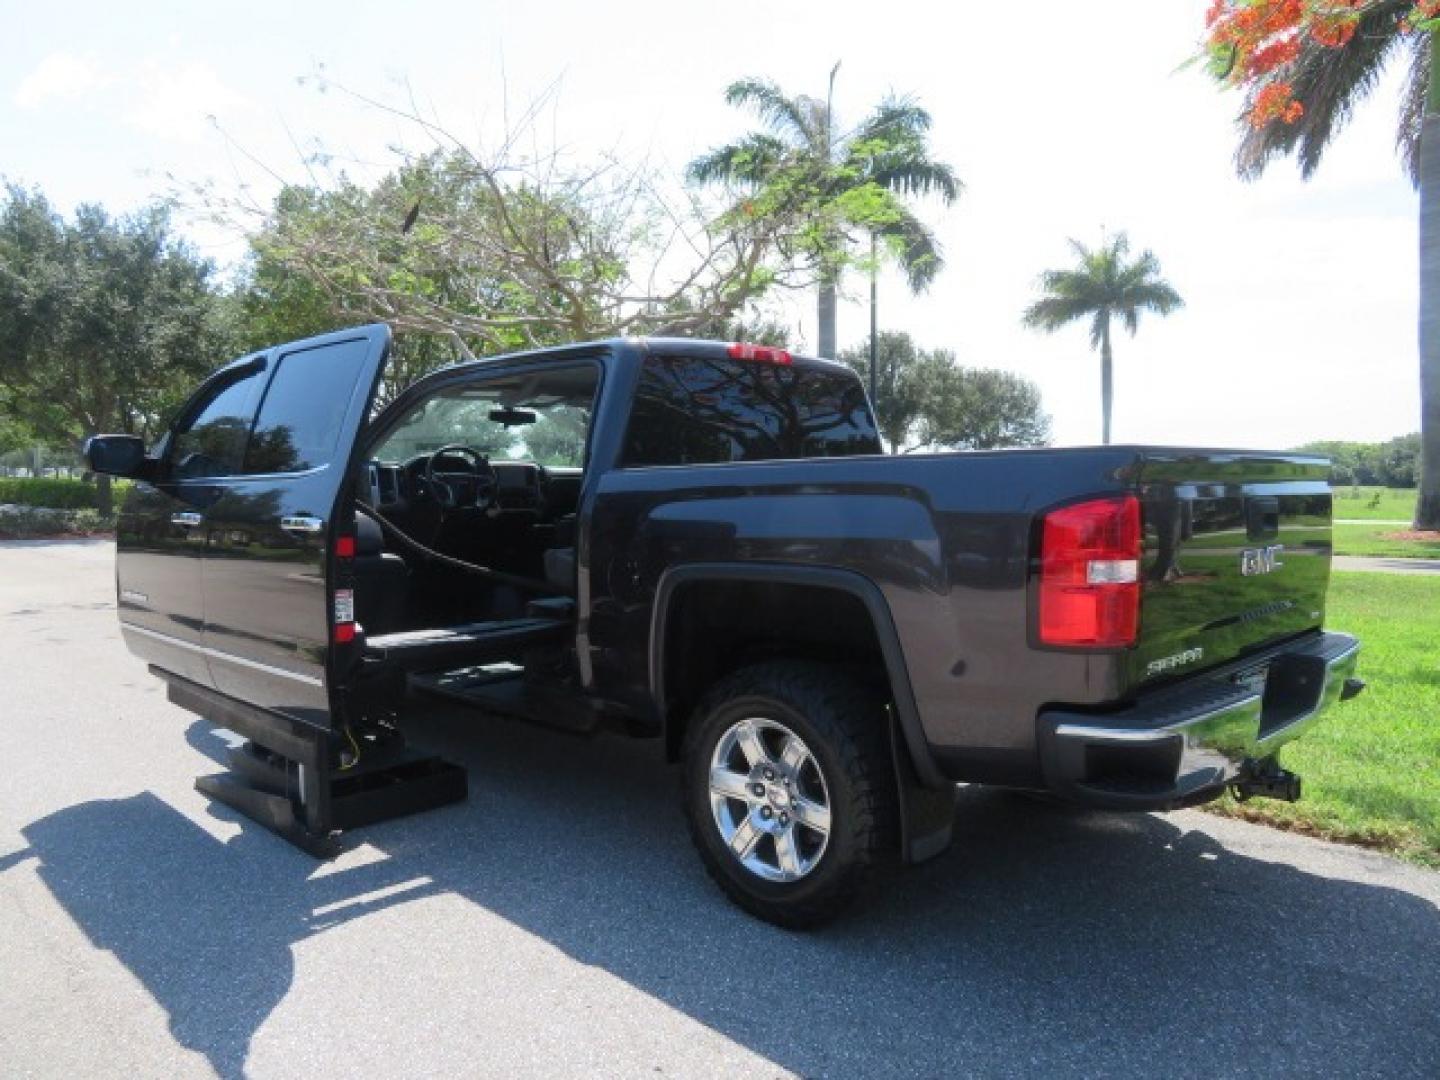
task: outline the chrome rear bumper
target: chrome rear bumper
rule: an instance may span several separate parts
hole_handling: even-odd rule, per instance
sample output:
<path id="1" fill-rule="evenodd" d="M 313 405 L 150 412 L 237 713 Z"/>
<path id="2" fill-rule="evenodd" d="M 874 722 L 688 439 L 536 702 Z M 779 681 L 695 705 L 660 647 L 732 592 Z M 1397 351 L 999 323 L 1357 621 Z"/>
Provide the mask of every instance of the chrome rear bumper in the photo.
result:
<path id="1" fill-rule="evenodd" d="M 1248 659 L 1238 667 L 1156 693 L 1130 708 L 1100 716 L 1058 709 L 1041 712 L 1038 733 L 1042 770 L 1048 787 L 1059 795 L 1093 804 L 1132 809 L 1167 809 L 1213 799 L 1250 764 L 1272 756 L 1281 746 L 1303 734 L 1341 696 L 1354 673 L 1360 649 L 1358 639 L 1343 633 L 1319 633 Z"/>

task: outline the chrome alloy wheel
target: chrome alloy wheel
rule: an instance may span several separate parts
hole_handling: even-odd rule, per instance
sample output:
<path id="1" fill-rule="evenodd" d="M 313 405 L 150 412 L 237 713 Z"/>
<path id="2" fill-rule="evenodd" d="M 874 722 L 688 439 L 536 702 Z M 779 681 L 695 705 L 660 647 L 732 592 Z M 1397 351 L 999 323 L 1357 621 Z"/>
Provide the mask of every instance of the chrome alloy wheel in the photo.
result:
<path id="1" fill-rule="evenodd" d="M 829 793 L 818 762 L 799 736 L 782 724 L 770 719 L 744 718 L 731 725 L 717 742 L 710 761 L 709 790 L 714 824 L 731 852 L 748 871 L 769 882 L 792 882 L 803 878 L 817 866 L 827 847 L 831 825 Z"/>

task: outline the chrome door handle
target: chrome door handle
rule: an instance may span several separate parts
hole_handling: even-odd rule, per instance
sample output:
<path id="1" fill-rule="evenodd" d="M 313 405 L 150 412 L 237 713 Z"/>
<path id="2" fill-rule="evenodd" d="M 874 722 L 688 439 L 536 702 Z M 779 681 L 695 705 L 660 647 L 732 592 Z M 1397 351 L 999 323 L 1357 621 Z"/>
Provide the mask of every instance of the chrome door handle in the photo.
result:
<path id="1" fill-rule="evenodd" d="M 186 528 L 190 528 L 195 527 L 201 524 L 203 519 L 201 513 L 189 512 L 175 512 L 170 517 L 170 521 L 174 525 Z"/>
<path id="2" fill-rule="evenodd" d="M 281 517 L 280 526 L 284 531 L 306 534 L 316 534 L 322 531 L 324 527 L 324 520 L 307 515 Z"/>

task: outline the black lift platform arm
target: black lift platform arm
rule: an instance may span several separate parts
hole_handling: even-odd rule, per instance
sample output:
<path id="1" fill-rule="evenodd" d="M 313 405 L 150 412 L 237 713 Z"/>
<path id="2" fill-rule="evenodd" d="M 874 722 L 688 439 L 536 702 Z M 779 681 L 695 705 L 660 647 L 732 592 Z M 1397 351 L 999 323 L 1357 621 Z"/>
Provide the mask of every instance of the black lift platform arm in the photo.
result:
<path id="1" fill-rule="evenodd" d="M 398 737 L 383 744 L 368 741 L 358 761 L 342 768 L 337 762 L 335 734 L 325 729 L 252 705 L 153 666 L 150 671 L 167 682 L 169 700 L 214 725 L 240 734 L 248 742 L 230 752 L 230 771 L 196 779 L 196 789 L 243 814 L 318 858 L 332 858 L 340 852 L 339 832 L 464 800 L 467 793 L 466 772 L 459 765 L 407 751 Z"/>

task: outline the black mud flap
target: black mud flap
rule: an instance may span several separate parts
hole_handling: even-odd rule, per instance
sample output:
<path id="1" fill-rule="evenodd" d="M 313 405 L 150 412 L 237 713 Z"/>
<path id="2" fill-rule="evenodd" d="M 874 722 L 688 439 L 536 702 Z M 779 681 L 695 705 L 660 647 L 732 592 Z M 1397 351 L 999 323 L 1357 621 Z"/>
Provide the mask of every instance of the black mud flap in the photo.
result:
<path id="1" fill-rule="evenodd" d="M 900 817 L 901 851 L 903 861 L 910 864 L 925 862 L 944 853 L 951 844 L 958 799 L 958 786 L 952 785 L 937 789 L 923 786 L 916 773 L 893 709 L 889 726 L 891 751 L 897 782 Z"/>

